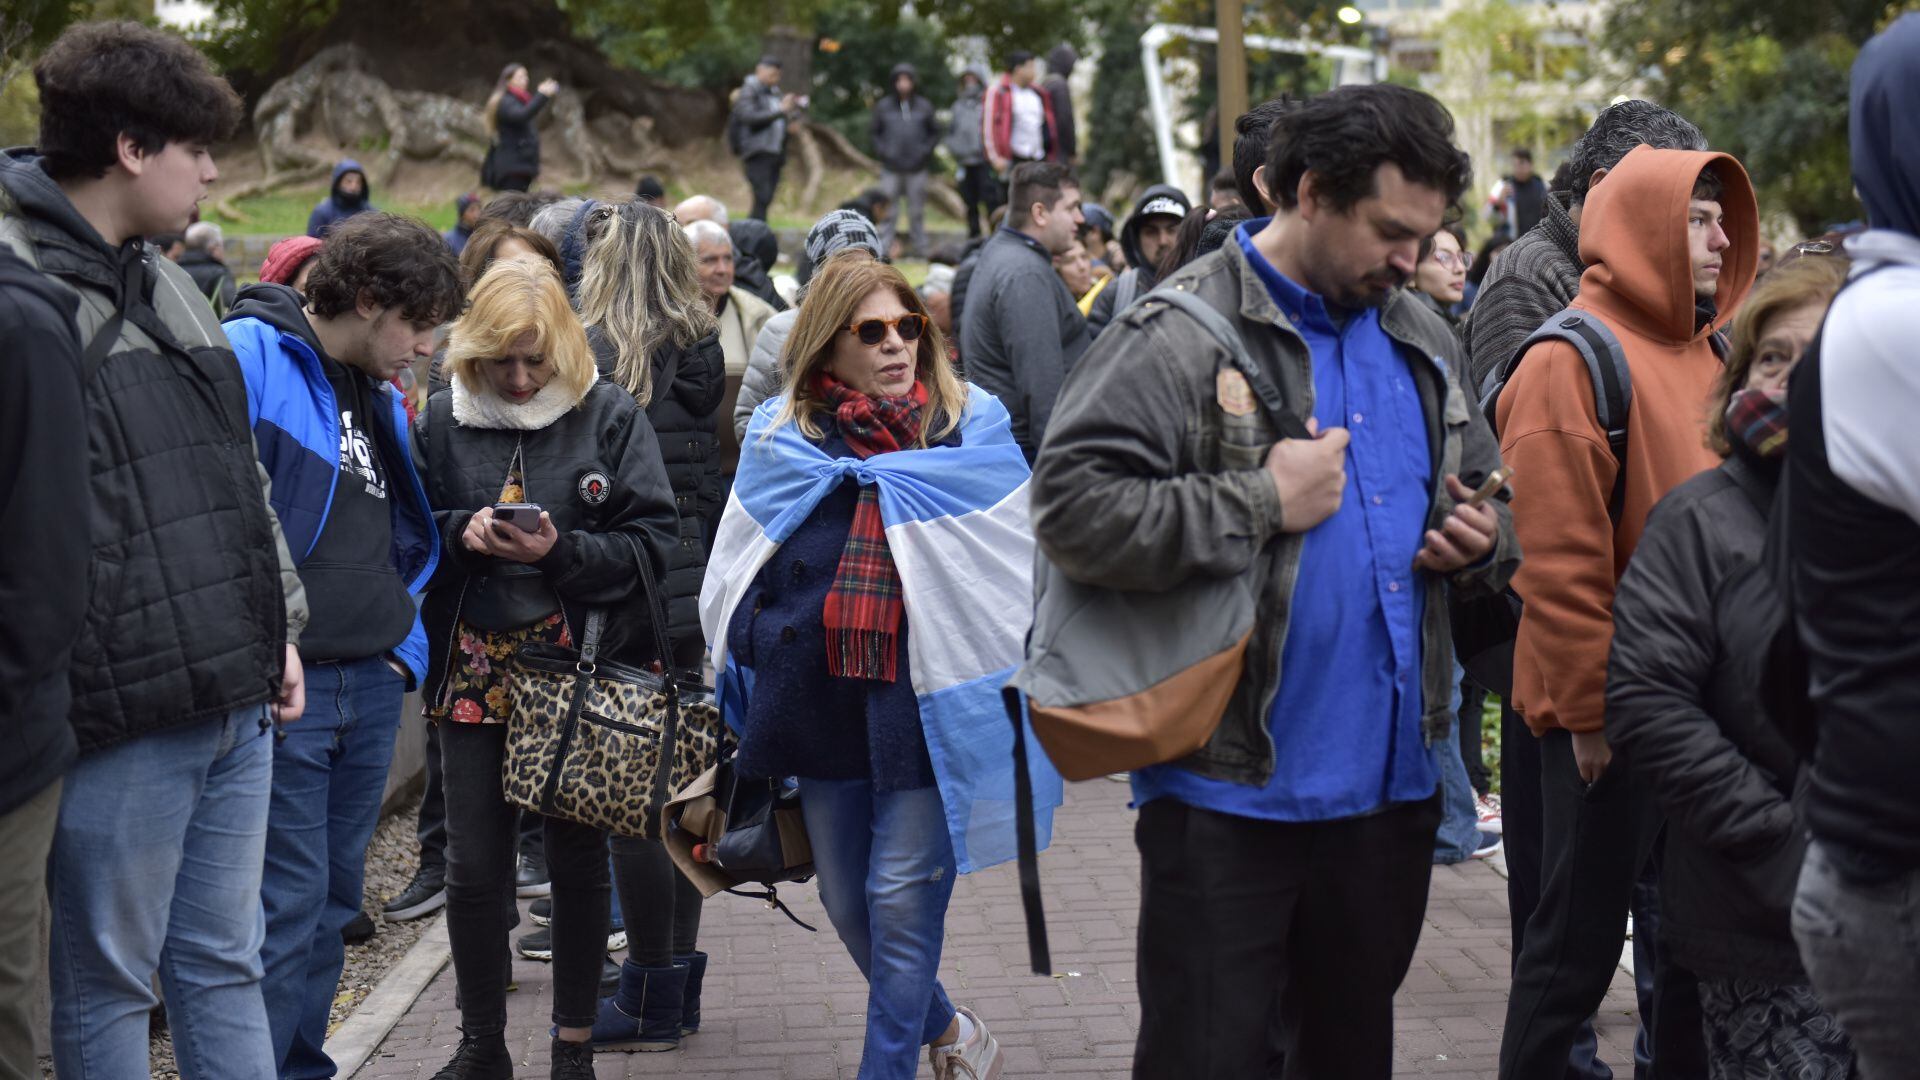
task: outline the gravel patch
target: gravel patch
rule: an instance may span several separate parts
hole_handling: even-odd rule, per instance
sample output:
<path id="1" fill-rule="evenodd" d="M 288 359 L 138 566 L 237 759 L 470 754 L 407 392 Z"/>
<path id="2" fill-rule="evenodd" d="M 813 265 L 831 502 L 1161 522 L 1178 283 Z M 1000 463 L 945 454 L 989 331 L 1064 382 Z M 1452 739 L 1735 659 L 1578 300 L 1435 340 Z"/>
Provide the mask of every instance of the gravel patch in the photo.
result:
<path id="1" fill-rule="evenodd" d="M 364 944 L 347 947 L 344 971 L 330 1013 L 329 1034 L 334 1031 L 441 914 L 399 923 L 386 923 L 379 914 L 382 906 L 406 887 L 418 866 L 418 846 L 415 833 L 418 810 L 417 797 L 384 819 L 377 828 L 367 853 L 363 907 L 375 921 L 376 935 Z M 170 1034 L 156 1015 L 150 1053 L 153 1080 L 178 1080 Z M 39 1059 L 43 1078 L 55 1076 L 50 1057 Z"/>

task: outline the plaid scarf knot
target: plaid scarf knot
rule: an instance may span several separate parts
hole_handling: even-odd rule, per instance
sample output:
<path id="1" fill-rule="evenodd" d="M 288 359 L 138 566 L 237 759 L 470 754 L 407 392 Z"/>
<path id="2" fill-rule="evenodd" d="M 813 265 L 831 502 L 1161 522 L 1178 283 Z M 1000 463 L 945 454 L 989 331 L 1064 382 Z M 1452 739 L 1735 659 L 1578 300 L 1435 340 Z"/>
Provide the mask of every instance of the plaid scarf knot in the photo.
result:
<path id="1" fill-rule="evenodd" d="M 827 636 L 829 673 L 836 676 L 896 681 L 898 632 L 904 613 L 904 592 L 885 534 L 875 486 L 861 486 L 851 529 L 822 613 Z M 839 432 L 860 459 L 915 446 L 920 440 L 923 410 L 928 396 L 918 380 L 906 396 L 894 398 L 872 398 L 823 373 L 814 376 L 813 386 L 834 413 Z"/>
<path id="2" fill-rule="evenodd" d="M 1786 448 L 1788 434 L 1788 414 L 1785 390 L 1745 388 L 1732 394 L 1726 412 L 1727 434 L 1761 459 L 1777 458 Z"/>

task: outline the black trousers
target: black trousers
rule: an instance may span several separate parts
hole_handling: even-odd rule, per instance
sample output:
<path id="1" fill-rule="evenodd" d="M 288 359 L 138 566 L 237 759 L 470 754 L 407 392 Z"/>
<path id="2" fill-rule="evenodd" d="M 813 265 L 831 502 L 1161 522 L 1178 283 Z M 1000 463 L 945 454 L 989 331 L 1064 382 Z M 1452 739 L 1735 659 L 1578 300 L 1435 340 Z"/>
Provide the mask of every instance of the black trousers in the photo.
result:
<path id="1" fill-rule="evenodd" d="M 1478 797 L 1490 794 L 1490 771 L 1484 761 L 1482 744 L 1483 710 L 1489 692 L 1474 682 L 1470 676 L 1463 675 L 1460 685 L 1461 703 L 1457 716 L 1460 751 L 1470 785 Z"/>
<path id="2" fill-rule="evenodd" d="M 765 221 L 776 193 L 784 163 L 784 154 L 763 154 L 751 155 L 744 160 L 743 167 L 753 195 L 753 206 L 748 217 Z"/>
<path id="3" fill-rule="evenodd" d="M 958 190 L 966 209 L 966 217 L 969 240 L 982 235 L 983 219 L 1004 202 L 1000 183 L 990 164 L 982 163 L 964 166 L 959 178 Z"/>
<path id="4" fill-rule="evenodd" d="M 1605 774 L 1590 787 L 1580 779 L 1569 732 L 1555 730 L 1540 738 L 1540 873 L 1537 905 L 1515 942 L 1515 970 L 1501 1047 L 1500 1078 L 1523 1080 L 1561 1075 L 1582 1027 L 1601 1003 L 1623 951 L 1627 913 L 1634 905 L 1635 888 L 1655 853 L 1661 821 L 1651 798 L 1618 748 Z M 1656 1078 L 1689 1076 L 1702 1038 L 1697 1003 L 1679 1000 L 1694 992 L 1694 981 L 1683 973 L 1665 974 L 1671 966 L 1656 949 L 1649 949 L 1654 965 L 1654 994 L 1643 1023 L 1653 1035 L 1652 1069 L 1635 1069 Z M 1662 1015 L 1688 1016 L 1690 1020 L 1661 1027 Z M 1510 890 L 1523 877 L 1509 858 Z M 1656 927 L 1636 922 L 1636 936 L 1658 933 Z"/>
<path id="5" fill-rule="evenodd" d="M 426 778 L 416 830 L 420 851 L 420 865 L 423 871 L 431 870 L 445 874 L 446 822 L 442 774 L 442 760 L 438 723 L 427 723 L 425 736 L 427 745 L 425 770 Z M 544 824 L 537 814 L 521 814 L 519 852 L 538 855 L 544 851 Z"/>
<path id="6" fill-rule="evenodd" d="M 1137 962 L 1142 1018 L 1133 1069 L 1134 1080 L 1248 1080 L 1254 1078 L 1388 1080 L 1393 1070 L 1393 997 L 1412 960 L 1426 909 L 1433 841 L 1442 815 L 1438 797 L 1353 820 L 1301 824 L 1268 822 L 1205 811 L 1165 798 L 1142 806 L 1135 834 L 1142 861 L 1142 905 Z M 1284 1055 L 1284 1071 L 1274 1072 L 1278 1055 Z M 1281 1046 L 1273 1045 L 1277 1015 Z"/>
<path id="7" fill-rule="evenodd" d="M 506 725 L 443 723 L 440 734 L 447 823 L 447 923 L 461 1006 L 463 1031 L 468 1035 L 489 1035 L 504 1030 L 506 1018 L 507 933 L 513 893 L 519 812 L 503 795 L 501 778 L 506 739 Z M 552 1023 L 562 1027 L 591 1027 L 596 1015 L 599 981 L 611 917 L 606 833 L 601 830 L 557 819 L 527 815 L 544 822 L 548 864 L 552 879 L 553 992 Z"/>

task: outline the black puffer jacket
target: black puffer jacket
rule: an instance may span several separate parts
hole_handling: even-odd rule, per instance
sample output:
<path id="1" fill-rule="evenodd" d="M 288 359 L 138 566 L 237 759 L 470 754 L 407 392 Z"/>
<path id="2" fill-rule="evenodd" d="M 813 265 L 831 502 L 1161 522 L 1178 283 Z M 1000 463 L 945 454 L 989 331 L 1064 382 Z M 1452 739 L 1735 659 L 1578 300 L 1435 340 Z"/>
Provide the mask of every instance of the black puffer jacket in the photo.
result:
<path id="1" fill-rule="evenodd" d="M 686 350 L 670 344 L 655 350 L 652 363 L 653 393 L 645 410 L 657 439 L 678 518 L 675 543 L 667 558 L 664 587 L 668 609 L 668 635 L 673 644 L 677 667 L 697 669 L 704 646 L 697 609 L 707 563 L 704 522 L 720 501 L 722 485 L 716 448 L 716 415 L 725 390 L 724 358 L 716 335 L 710 335 Z M 611 377 L 616 352 L 598 327 L 589 330 L 589 339 L 603 377 Z"/>
<path id="2" fill-rule="evenodd" d="M 498 561 L 469 551 L 461 540 L 472 513 L 497 501 L 517 447 L 522 455 L 525 496 L 548 512 L 560 538 L 546 557 L 535 564 L 558 595 L 570 624 L 577 633 L 592 605 L 609 609 L 601 650 L 612 659 L 632 664 L 649 664 L 657 654 L 639 593 L 642 585 L 635 550 L 649 557 L 656 579 L 663 573 L 677 533 L 674 506 L 652 427 L 627 391 L 600 379 L 577 405 L 543 428 L 528 431 L 476 426 L 455 420 L 455 396 L 465 392 L 458 384 L 433 395 L 414 429 L 416 454 L 443 541 L 443 556 L 421 608 L 429 649 L 429 674 L 422 695 L 430 703 L 438 700 L 446 676 L 459 601 L 471 578 Z"/>
<path id="3" fill-rule="evenodd" d="M 111 249 L 48 176 L 31 150 L 12 150 L 0 159 L 0 240 L 77 301 L 81 342 L 90 342 L 115 310 L 126 317 L 108 354 L 85 384 L 93 507 L 88 613 L 72 657 L 72 721 L 82 755 L 136 737 L 218 717 L 268 700 L 280 682 L 287 641 L 306 623 L 305 595 L 265 496 L 265 478 L 254 449 L 244 381 L 225 336 L 186 272 L 135 240 Z"/>
<path id="4" fill-rule="evenodd" d="M 1780 610 L 1777 593 L 1759 562 L 1775 480 L 1768 466 L 1735 458 L 1676 487 L 1656 506 L 1615 597 L 1605 733 L 1651 789 L 1670 823 L 1661 880 L 1662 936 L 1682 965 L 1706 978 L 1739 977 L 1777 983 L 1805 983 L 1788 918 L 1805 844 L 1791 805 L 1804 765 L 1785 738 L 1766 721 L 1761 705 L 1756 659 L 1764 655 Z"/>

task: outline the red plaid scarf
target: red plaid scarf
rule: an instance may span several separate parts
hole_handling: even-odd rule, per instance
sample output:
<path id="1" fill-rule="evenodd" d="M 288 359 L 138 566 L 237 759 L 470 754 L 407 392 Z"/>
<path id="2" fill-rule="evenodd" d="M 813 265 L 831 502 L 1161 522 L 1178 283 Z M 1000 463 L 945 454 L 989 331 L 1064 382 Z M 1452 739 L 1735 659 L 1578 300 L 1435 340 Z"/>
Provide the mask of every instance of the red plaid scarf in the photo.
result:
<path id="1" fill-rule="evenodd" d="M 824 605 L 823 620 L 827 632 L 829 673 L 838 676 L 894 681 L 897 675 L 897 636 L 904 609 L 902 584 L 887 544 L 875 486 L 863 484 L 846 545 Z M 850 388 L 823 372 L 814 376 L 813 387 L 834 411 L 839 432 L 857 456 L 863 459 L 918 444 L 927 392 L 917 380 L 905 397 L 876 399 Z"/>
<path id="2" fill-rule="evenodd" d="M 1729 434 L 1762 459 L 1777 457 L 1786 447 L 1788 436 L 1786 392 L 1782 389 L 1765 390 L 1745 387 L 1732 395 L 1726 413 L 1726 427 Z"/>

